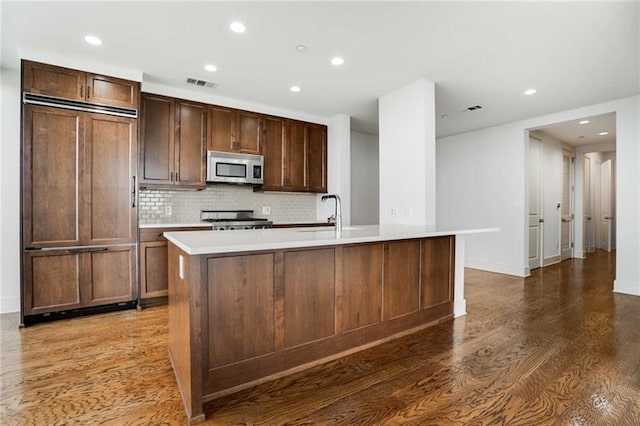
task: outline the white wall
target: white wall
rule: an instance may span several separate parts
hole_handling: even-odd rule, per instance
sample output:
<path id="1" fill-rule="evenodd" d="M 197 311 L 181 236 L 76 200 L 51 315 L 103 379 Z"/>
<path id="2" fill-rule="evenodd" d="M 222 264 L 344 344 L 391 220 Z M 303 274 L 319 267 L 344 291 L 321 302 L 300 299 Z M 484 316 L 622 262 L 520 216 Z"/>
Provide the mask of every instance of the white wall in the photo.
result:
<path id="1" fill-rule="evenodd" d="M 351 224 L 351 190 L 350 175 L 351 163 L 350 159 L 351 153 L 351 140 L 350 117 L 346 115 L 339 115 L 331 118 L 328 122 L 328 184 L 328 194 L 338 194 L 342 202 L 342 222 L 343 226 L 347 226 Z M 318 195 L 316 202 L 316 212 L 317 220 L 327 221 L 325 220 L 335 212 L 335 200 L 328 200 L 325 202 L 321 202 L 321 195 Z"/>
<path id="2" fill-rule="evenodd" d="M 378 136 L 352 131 L 351 134 L 351 225 L 358 225 L 379 224 L 379 163 Z"/>
<path id="3" fill-rule="evenodd" d="M 0 144 L 1 153 L 0 182 L 0 313 L 19 311 L 20 304 L 20 169 L 20 78 L 19 73 L 2 68 L 0 80 L 2 93 L 1 106 L 1 116 L 2 140 Z"/>
<path id="4" fill-rule="evenodd" d="M 524 276 L 527 272 L 528 235 L 527 231 L 528 187 L 525 178 L 528 150 L 528 130 L 589 116 L 615 112 L 617 140 L 616 145 L 618 163 L 616 179 L 618 183 L 617 213 L 618 229 L 624 229 L 624 233 L 618 233 L 615 291 L 640 295 L 640 222 L 639 218 L 640 180 L 637 164 L 640 157 L 639 122 L 640 97 L 636 96 L 619 100 L 543 116 L 508 124 L 438 139 L 437 144 L 437 214 L 438 222 L 465 225 L 500 226 L 501 232 L 475 235 L 467 237 L 467 266 L 516 275 Z M 576 162 L 575 194 L 582 194 L 582 163 Z M 581 229 L 583 222 L 581 202 L 575 202 L 575 229 Z"/>
<path id="5" fill-rule="evenodd" d="M 397 223 L 427 225 L 435 224 L 436 215 L 435 200 L 436 179 L 435 170 L 435 88 L 434 83 L 424 78 L 379 98 L 379 122 L 380 224 Z"/>

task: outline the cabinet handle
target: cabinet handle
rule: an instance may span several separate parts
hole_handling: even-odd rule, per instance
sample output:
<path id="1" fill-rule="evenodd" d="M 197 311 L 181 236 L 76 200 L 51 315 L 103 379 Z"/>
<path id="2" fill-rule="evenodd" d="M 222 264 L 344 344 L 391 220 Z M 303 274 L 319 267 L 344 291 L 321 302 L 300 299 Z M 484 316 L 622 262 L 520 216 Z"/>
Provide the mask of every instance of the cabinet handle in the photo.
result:
<path id="1" fill-rule="evenodd" d="M 136 176 L 133 176 L 132 179 L 132 188 L 131 192 L 132 196 L 132 208 L 135 208 L 136 206 Z"/>
<path id="2" fill-rule="evenodd" d="M 87 86 L 87 98 L 88 100 L 91 96 L 91 86 Z"/>
<path id="3" fill-rule="evenodd" d="M 174 182 L 173 181 L 174 179 L 173 178 L 173 172 L 170 172 L 170 181 Z"/>

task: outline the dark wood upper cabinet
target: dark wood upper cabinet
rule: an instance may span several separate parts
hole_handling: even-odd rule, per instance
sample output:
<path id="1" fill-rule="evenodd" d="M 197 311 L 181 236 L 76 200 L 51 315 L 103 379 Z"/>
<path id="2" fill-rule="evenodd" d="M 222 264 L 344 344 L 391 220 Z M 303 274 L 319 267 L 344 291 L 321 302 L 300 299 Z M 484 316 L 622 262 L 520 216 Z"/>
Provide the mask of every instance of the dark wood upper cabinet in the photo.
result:
<path id="1" fill-rule="evenodd" d="M 263 117 L 264 135 L 263 151 L 265 166 L 265 180 L 262 190 L 269 191 L 287 191 L 321 193 L 327 193 L 327 145 L 326 126 L 289 119 L 284 120 L 281 124 L 276 117 Z"/>
<path id="2" fill-rule="evenodd" d="M 207 146 L 207 150 L 230 152 L 234 151 L 235 131 L 236 124 L 235 119 L 235 110 L 228 108 L 213 106 L 208 106 L 208 123 Z"/>
<path id="3" fill-rule="evenodd" d="M 205 163 L 206 107 L 202 104 L 156 95 L 143 93 L 141 101 L 141 139 L 140 157 L 141 173 L 140 184 L 144 186 L 164 186 L 194 188 L 202 188 L 206 185 L 205 178 L 206 169 Z"/>
<path id="4" fill-rule="evenodd" d="M 86 100 L 91 103 L 117 106 L 134 109 L 138 109 L 139 91 L 139 83 L 121 79 L 88 73 L 86 75 Z"/>
<path id="5" fill-rule="evenodd" d="M 23 91 L 32 93 L 97 104 L 137 109 L 138 105 L 139 83 L 107 76 L 99 75 L 31 61 L 23 61 Z"/>
<path id="6" fill-rule="evenodd" d="M 30 61 L 23 61 L 23 79 L 22 83 L 24 91 L 44 95 L 64 98 L 81 101 L 85 101 L 85 91 L 86 77 L 84 72 Z"/>
<path id="7" fill-rule="evenodd" d="M 149 184 L 169 185 L 173 184 L 174 151 L 174 127 L 175 103 L 172 98 L 148 94 L 144 93 L 141 98 L 140 139 L 140 184 Z"/>
<path id="8" fill-rule="evenodd" d="M 237 123 L 236 146 L 236 150 L 239 152 L 258 155 L 261 154 L 261 115 L 256 113 L 244 111 L 237 111 Z"/>
<path id="9" fill-rule="evenodd" d="M 310 192 L 316 192 L 323 193 L 327 192 L 327 145 L 326 126 L 308 124 L 306 127 L 307 135 L 307 153 L 308 183 L 307 187 Z"/>
<path id="10" fill-rule="evenodd" d="M 284 155 L 286 132 L 286 120 L 279 117 L 263 116 L 263 141 L 264 163 L 264 179 L 263 190 L 281 190 L 284 186 L 284 177 L 283 173 L 284 167 L 283 155 Z"/>
<path id="11" fill-rule="evenodd" d="M 176 100 L 175 115 L 176 130 L 175 133 L 175 155 L 176 161 L 175 184 L 184 187 L 204 187 L 206 178 L 206 107 L 202 104 L 179 100 Z"/>
<path id="12" fill-rule="evenodd" d="M 306 163 L 307 153 L 305 137 L 305 123 L 294 120 L 288 120 L 288 137 L 286 141 L 286 145 L 284 161 L 285 167 L 285 181 L 284 188 L 287 190 L 293 190 L 304 191 L 307 187 L 307 165 Z"/>
<path id="13" fill-rule="evenodd" d="M 218 106 L 209 106 L 208 111 L 208 116 L 209 128 L 207 138 L 207 149 L 210 150 L 226 152 L 238 152 L 257 155 L 261 154 L 261 114 Z"/>

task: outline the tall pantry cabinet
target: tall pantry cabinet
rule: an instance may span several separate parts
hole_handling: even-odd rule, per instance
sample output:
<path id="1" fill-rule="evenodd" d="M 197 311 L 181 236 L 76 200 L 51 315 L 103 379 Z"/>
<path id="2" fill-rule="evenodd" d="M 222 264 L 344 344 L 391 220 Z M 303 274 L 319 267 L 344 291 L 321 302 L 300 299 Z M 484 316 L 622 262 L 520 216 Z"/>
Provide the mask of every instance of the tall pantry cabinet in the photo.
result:
<path id="1" fill-rule="evenodd" d="M 22 155 L 22 307 L 23 323 L 27 324 L 47 315 L 75 313 L 79 309 L 109 306 L 133 306 L 136 296 L 137 210 L 136 197 L 137 149 L 137 108 L 139 88 L 137 83 L 23 61 Z M 94 108 L 90 100 L 70 102 L 63 92 L 41 96 L 28 73 L 38 70 L 38 81 L 54 89 L 61 87 L 61 76 L 73 75 L 77 81 L 101 81 L 100 108 Z M 112 108 L 108 87 L 112 82 L 114 86 Z M 49 79 L 44 71 L 52 72 Z"/>

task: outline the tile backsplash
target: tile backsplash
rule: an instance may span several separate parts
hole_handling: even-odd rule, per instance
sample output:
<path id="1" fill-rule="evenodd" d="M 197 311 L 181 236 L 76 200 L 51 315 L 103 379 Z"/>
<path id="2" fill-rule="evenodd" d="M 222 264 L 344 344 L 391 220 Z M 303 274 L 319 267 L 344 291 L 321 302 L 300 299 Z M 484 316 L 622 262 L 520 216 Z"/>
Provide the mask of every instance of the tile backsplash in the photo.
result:
<path id="1" fill-rule="evenodd" d="M 200 222 L 200 210 L 253 210 L 256 217 L 268 218 L 275 223 L 281 223 L 316 220 L 316 195 L 303 193 L 270 193 L 253 192 L 252 186 L 236 185 L 212 185 L 201 191 L 156 189 L 141 190 L 139 194 L 139 224 L 188 223 Z M 262 207 L 270 207 L 271 215 L 262 215 Z"/>

